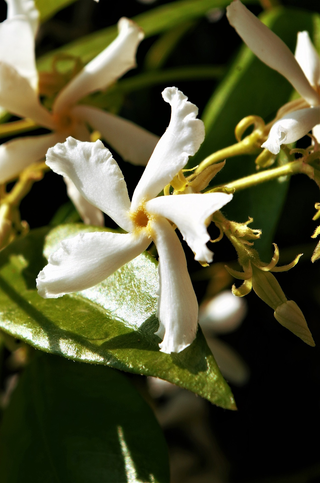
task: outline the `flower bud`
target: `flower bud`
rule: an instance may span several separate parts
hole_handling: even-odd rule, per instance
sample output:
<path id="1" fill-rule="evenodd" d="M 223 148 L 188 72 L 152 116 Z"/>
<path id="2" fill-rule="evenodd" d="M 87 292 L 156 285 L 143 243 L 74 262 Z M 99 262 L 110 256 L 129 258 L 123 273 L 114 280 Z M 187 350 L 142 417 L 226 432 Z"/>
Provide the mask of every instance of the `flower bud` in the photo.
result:
<path id="1" fill-rule="evenodd" d="M 277 307 L 274 313 L 276 320 L 282 325 L 288 329 L 306 343 L 311 346 L 315 346 L 315 343 L 313 339 L 304 316 L 302 312 L 295 302 L 290 300 Z"/>
<path id="2" fill-rule="evenodd" d="M 252 279 L 253 289 L 255 292 L 264 302 L 275 310 L 283 304 L 287 302 L 287 300 L 278 282 L 274 276 L 269 272 L 263 272 L 253 265 L 253 274 Z"/>

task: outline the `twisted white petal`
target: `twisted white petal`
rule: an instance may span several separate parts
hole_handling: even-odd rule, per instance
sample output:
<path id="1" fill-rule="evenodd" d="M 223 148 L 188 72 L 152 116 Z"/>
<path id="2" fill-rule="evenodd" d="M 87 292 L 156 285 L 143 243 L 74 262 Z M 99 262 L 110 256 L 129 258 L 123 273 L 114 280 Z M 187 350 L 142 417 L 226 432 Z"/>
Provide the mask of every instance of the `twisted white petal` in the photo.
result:
<path id="1" fill-rule="evenodd" d="M 318 54 L 310 39 L 309 35 L 307 31 L 303 31 L 298 33 L 297 43 L 296 47 L 295 56 L 296 59 L 310 83 L 313 87 L 317 87 L 320 83 L 320 59 Z"/>
<path id="2" fill-rule="evenodd" d="M 320 103 L 320 97 L 310 84 L 291 51 L 289 49 L 280 38 L 276 35 L 258 19 L 238 0 L 234 0 L 227 9 L 227 15 L 229 22 L 236 30 L 240 36 L 253 53 L 264 63 L 284 76 L 293 86 L 302 97 L 311 105 L 316 105 Z"/>
<path id="3" fill-rule="evenodd" d="M 35 52 L 34 37 L 32 29 L 28 21 L 25 17 L 17 17 L 10 20 L 7 20 L 0 24 L 0 61 L 12 66 L 20 75 L 28 80 L 33 89 L 37 89 L 38 76 L 35 61 Z"/>
<path id="4" fill-rule="evenodd" d="M 205 132 L 203 122 L 196 118 L 199 109 L 193 104 L 188 101 L 186 96 L 175 87 L 171 87 L 164 90 L 162 94 L 165 101 L 171 105 L 171 118 L 170 123 L 165 133 L 160 139 L 134 192 L 132 202 L 133 209 L 136 209 L 142 200 L 148 200 L 154 198 L 174 177 L 186 164 L 189 157 L 196 153 L 204 139 Z"/>
<path id="5" fill-rule="evenodd" d="M 67 188 L 67 193 L 70 199 L 73 203 L 85 224 L 96 226 L 104 226 L 104 218 L 103 214 L 100 209 L 99 209 L 90 203 L 81 195 L 79 191 L 74 184 L 68 177 L 63 177 Z"/>
<path id="6" fill-rule="evenodd" d="M 14 67 L 0 61 L 0 106 L 9 112 L 23 118 L 23 117 L 30 118 L 38 124 L 53 130 L 55 127 L 52 117 L 49 113 L 40 103 L 37 94 L 30 84 L 28 80 L 20 75 Z"/>
<path id="7" fill-rule="evenodd" d="M 32 29 L 34 37 L 36 35 L 38 27 L 39 21 L 39 12 L 36 7 L 34 0 L 6 0 L 7 6 L 8 6 L 7 19 L 11 19 L 17 16 L 22 16 L 26 17 Z"/>
<path id="8" fill-rule="evenodd" d="M 280 150 L 280 146 L 283 144 L 289 144 L 296 141 L 305 135 L 315 126 L 320 123 L 320 107 L 303 109 L 289 113 L 274 124 L 271 129 L 268 138 L 265 143 L 262 144 L 262 147 L 267 148 L 272 154 L 278 154 Z"/>
<path id="9" fill-rule="evenodd" d="M 191 344 L 195 338 L 197 330 L 198 314 L 198 305 L 188 272 L 184 252 L 177 236 L 167 220 L 160 217 L 153 224 L 154 239 L 159 255 L 160 289 L 158 316 L 160 324 L 159 329 L 156 334 L 164 340 L 159 345 L 161 351 L 167 353 L 176 352 L 180 352 Z"/>
<path id="10" fill-rule="evenodd" d="M 131 231 L 133 227 L 128 214 L 130 207 L 130 202 L 125 181 L 118 165 L 110 153 L 99 140 L 94 143 L 85 142 L 81 142 L 69 137 L 65 143 L 56 145 L 48 151 L 46 164 L 56 173 L 70 178 L 76 187 L 87 200 L 107 214 L 121 227 L 127 231 Z"/>
<path id="11" fill-rule="evenodd" d="M 124 234 L 100 232 L 93 233 L 83 233 L 71 238 L 65 240 L 60 244 L 60 248 L 49 257 L 48 264 L 39 274 L 37 278 L 37 285 L 39 294 L 45 298 L 56 298 L 68 293 L 80 291 L 96 285 L 105 279 L 122 266 L 137 256 L 146 249 L 150 242 L 148 238 L 142 234 L 138 236 L 130 234 Z"/>
<path id="12" fill-rule="evenodd" d="M 20 172 L 31 164 L 45 158 L 45 155 L 49 147 L 62 140 L 61 135 L 55 133 L 53 134 L 20 138 L 5 143 L 0 146 L 0 183 L 4 183 L 18 176 Z"/>
<path id="13" fill-rule="evenodd" d="M 221 208 L 232 199 L 232 195 L 221 193 L 211 193 L 207 194 L 191 194 L 172 196 L 165 196 L 153 199 L 146 203 L 146 208 L 149 213 L 161 215 L 170 220 L 177 226 L 188 244 L 195 254 L 195 259 L 199 261 L 208 263 L 212 262 L 213 255 L 212 251 L 207 248 L 206 244 L 210 239 L 207 229 L 207 223 L 208 219 L 213 213 Z"/>
<path id="14" fill-rule="evenodd" d="M 87 122 L 93 128 L 101 133 L 102 138 L 106 140 L 108 144 L 118 152 L 125 161 L 128 161 L 136 165 L 146 165 L 159 139 L 158 137 L 133 123 L 120 117 L 114 115 L 103 111 L 99 109 L 87 106 L 75 106 L 72 111 L 77 118 Z"/>
<path id="15" fill-rule="evenodd" d="M 64 111 L 88 94 L 98 90 L 104 89 L 110 85 L 129 70 L 136 66 L 135 57 L 138 46 L 144 35 L 139 26 L 132 21 L 126 18 L 121 18 L 118 24 L 119 33 L 116 39 L 102 52 L 84 67 L 82 71 L 63 89 L 57 97 L 52 110 L 56 113 Z"/>
<path id="16" fill-rule="evenodd" d="M 317 125 L 313 127 L 312 133 L 314 137 L 315 137 L 319 144 L 320 142 L 320 124 L 317 124 Z"/>

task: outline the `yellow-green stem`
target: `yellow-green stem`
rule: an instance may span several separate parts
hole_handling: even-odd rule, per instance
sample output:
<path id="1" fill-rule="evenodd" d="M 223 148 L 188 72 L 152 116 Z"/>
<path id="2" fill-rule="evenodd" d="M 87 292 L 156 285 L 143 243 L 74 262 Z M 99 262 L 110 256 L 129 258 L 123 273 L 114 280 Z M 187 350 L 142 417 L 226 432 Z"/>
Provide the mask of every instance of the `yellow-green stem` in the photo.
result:
<path id="1" fill-rule="evenodd" d="M 37 129 L 39 126 L 30 119 L 24 119 L 22 120 L 16 121 L 0 124 L 0 138 L 6 137 L 17 134 Z"/>
<path id="2" fill-rule="evenodd" d="M 28 194 L 34 182 L 34 180 L 29 179 L 25 179 L 23 180 L 19 180 L 14 186 L 10 193 L 6 196 L 5 201 L 6 204 L 13 206 L 18 206 L 23 198 Z"/>
<path id="3" fill-rule="evenodd" d="M 241 141 L 235 144 L 222 149 L 212 154 L 203 160 L 196 169 L 190 177 L 188 177 L 188 181 L 191 181 L 207 168 L 213 164 L 220 162 L 226 159 L 231 157 L 238 156 L 246 154 L 250 154 L 258 152 L 259 147 L 258 140 L 260 139 L 261 133 L 260 131 L 255 131 L 250 135 L 245 138 Z"/>
<path id="4" fill-rule="evenodd" d="M 21 201 L 29 192 L 35 182 L 40 180 L 43 176 L 44 172 L 49 169 L 47 165 L 43 162 L 44 163 L 39 163 L 28 168 L 23 172 L 21 174 L 19 180 L 15 184 L 10 193 L 6 195 L 3 201 L 6 204 L 13 206 L 19 206 Z"/>
<path id="5" fill-rule="evenodd" d="M 307 164 L 300 160 L 298 160 L 286 164 L 282 166 L 264 171 L 260 172 L 254 174 L 232 182 L 226 184 L 218 186 L 208 191 L 209 193 L 217 191 L 223 188 L 233 189 L 236 191 L 238 191 L 252 187 L 262 183 L 267 182 L 280 177 L 285 176 L 290 176 L 296 174 L 303 173 L 313 178 L 313 168 Z"/>

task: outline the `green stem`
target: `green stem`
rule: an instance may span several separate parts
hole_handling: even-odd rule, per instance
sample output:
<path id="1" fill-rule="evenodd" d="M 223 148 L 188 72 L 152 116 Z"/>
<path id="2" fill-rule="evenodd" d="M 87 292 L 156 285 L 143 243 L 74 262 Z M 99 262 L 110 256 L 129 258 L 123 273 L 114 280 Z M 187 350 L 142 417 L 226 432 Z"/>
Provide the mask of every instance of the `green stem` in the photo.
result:
<path id="1" fill-rule="evenodd" d="M 285 176 L 289 176 L 301 173 L 305 174 L 312 178 L 313 178 L 313 173 L 314 171 L 312 167 L 300 160 L 298 160 L 286 164 L 282 166 L 257 173 L 229 183 L 222 185 L 216 187 L 208 191 L 208 193 L 217 191 L 223 188 L 233 189 L 238 191 L 252 187 L 262 183 L 267 182 L 280 177 Z"/>
<path id="2" fill-rule="evenodd" d="M 212 154 L 203 160 L 196 169 L 190 177 L 188 177 L 188 181 L 190 181 L 196 177 L 208 167 L 214 164 L 222 161 L 228 158 L 241 155 L 248 154 L 252 154 L 258 152 L 259 145 L 258 141 L 261 135 L 261 132 L 257 130 L 250 135 L 246 137 L 241 141 L 235 144 L 222 149 Z"/>
<path id="3" fill-rule="evenodd" d="M 15 121 L 2 124 L 0 124 L 0 138 L 7 137 L 12 135 L 30 131 L 38 128 L 39 126 L 30 119 L 22 119 L 24 120 Z"/>
<path id="4" fill-rule="evenodd" d="M 32 187 L 35 182 L 40 180 L 43 176 L 45 171 L 49 169 L 47 165 L 43 162 L 29 167 L 25 171 L 21 173 L 20 177 L 10 192 L 10 193 L 5 196 L 3 203 L 9 205 L 13 207 L 18 207 L 22 199 L 28 194 Z"/>

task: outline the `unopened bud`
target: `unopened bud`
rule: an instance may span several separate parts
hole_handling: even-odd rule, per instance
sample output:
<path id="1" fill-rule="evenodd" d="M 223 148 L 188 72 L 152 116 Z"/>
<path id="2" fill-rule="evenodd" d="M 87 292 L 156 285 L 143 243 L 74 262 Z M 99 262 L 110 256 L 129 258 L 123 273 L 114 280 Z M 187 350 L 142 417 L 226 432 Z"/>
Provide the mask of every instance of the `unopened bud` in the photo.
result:
<path id="1" fill-rule="evenodd" d="M 290 300 L 281 305 L 275 310 L 274 315 L 277 321 L 301 339 L 306 343 L 311 346 L 316 346 L 304 316 L 302 312 L 298 306 L 294 301 Z"/>
<path id="2" fill-rule="evenodd" d="M 253 266 L 253 275 L 252 279 L 253 289 L 255 292 L 264 302 L 275 310 L 281 305 L 287 302 L 285 295 L 275 277 L 269 272 L 264 272 Z"/>

